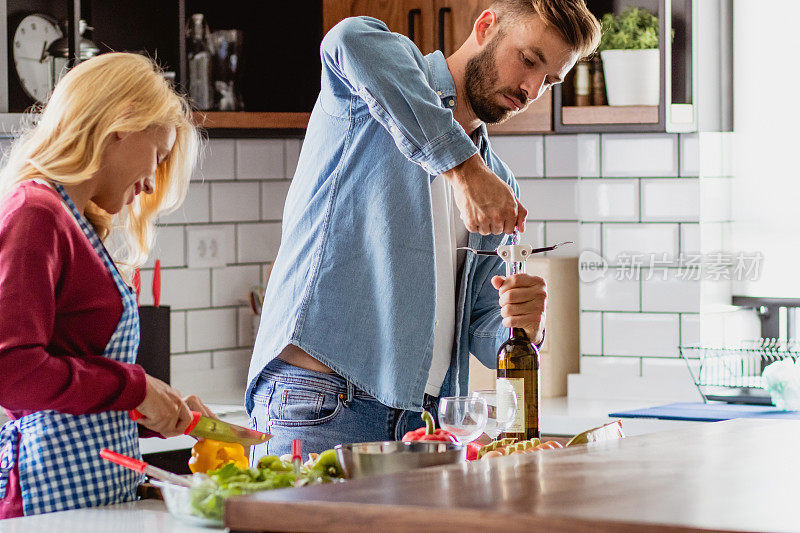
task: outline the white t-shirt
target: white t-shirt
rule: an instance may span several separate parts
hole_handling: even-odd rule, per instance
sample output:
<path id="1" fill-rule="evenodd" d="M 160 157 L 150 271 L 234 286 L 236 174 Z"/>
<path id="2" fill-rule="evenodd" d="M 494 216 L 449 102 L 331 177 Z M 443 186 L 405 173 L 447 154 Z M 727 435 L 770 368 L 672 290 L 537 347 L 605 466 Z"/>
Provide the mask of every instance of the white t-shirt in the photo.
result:
<path id="1" fill-rule="evenodd" d="M 431 197 L 432 205 L 436 274 L 436 313 L 435 317 L 433 355 L 425 392 L 433 396 L 438 396 L 445 376 L 450 365 L 453 350 L 455 331 L 457 285 L 466 252 L 457 250 L 458 247 L 467 246 L 469 234 L 460 218 L 450 183 L 440 175 L 431 182 Z"/>

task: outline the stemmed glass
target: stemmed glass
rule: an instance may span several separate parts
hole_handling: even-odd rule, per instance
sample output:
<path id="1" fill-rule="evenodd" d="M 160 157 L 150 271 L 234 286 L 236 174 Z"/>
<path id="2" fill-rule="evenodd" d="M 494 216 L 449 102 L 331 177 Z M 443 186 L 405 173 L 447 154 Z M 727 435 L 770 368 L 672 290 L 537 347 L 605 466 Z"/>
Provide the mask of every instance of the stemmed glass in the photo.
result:
<path id="1" fill-rule="evenodd" d="M 487 423 L 488 415 L 487 401 L 483 398 L 471 396 L 459 396 L 457 397 L 442 397 L 439 402 L 438 419 L 441 428 L 453 434 L 461 444 L 466 444 L 477 438 L 483 433 Z"/>
<path id="2" fill-rule="evenodd" d="M 513 423 L 518 409 L 518 401 L 516 393 L 511 385 L 504 381 L 498 380 L 496 390 L 492 389 L 477 390 L 472 392 L 473 397 L 483 398 L 487 404 L 488 412 L 487 423 L 484 431 L 490 438 L 494 440 Z"/>

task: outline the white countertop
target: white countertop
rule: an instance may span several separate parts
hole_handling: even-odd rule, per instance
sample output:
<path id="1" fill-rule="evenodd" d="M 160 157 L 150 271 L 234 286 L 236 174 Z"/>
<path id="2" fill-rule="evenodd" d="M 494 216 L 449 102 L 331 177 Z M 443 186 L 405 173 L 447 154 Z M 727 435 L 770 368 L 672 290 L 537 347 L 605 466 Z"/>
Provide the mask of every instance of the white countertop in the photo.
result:
<path id="1" fill-rule="evenodd" d="M 148 533 L 152 532 L 165 533 L 207 533 L 221 530 L 211 528 L 187 525 L 172 517 L 161 500 L 149 499 L 109 506 L 58 512 L 4 520 L 0 520 L 0 533 L 51 533 L 56 531 L 90 533 Z"/>
<path id="2" fill-rule="evenodd" d="M 617 419 L 608 416 L 609 413 L 650 407 L 667 404 L 671 402 L 660 401 L 602 400 L 589 400 L 564 397 L 542 399 L 540 409 L 540 423 L 542 433 L 546 435 L 571 436 L 581 432 L 604 424 Z M 628 436 L 637 435 L 687 427 L 704 422 L 663 420 L 651 418 L 621 418 L 623 429 Z"/>

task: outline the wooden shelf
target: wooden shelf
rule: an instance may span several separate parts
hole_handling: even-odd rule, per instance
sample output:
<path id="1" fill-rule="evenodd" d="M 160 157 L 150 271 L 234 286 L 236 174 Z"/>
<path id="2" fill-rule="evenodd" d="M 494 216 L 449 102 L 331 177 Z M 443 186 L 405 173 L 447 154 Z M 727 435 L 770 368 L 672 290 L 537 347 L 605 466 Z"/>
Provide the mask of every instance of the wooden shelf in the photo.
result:
<path id="1" fill-rule="evenodd" d="M 293 112 L 198 112 L 193 113 L 195 123 L 200 127 L 207 129 L 278 129 L 282 130 L 297 129 L 306 130 L 311 113 Z"/>
<path id="2" fill-rule="evenodd" d="M 562 111 L 562 124 L 567 125 L 588 125 L 611 124 L 657 124 L 659 120 L 659 106 L 563 106 Z"/>
<path id="3" fill-rule="evenodd" d="M 514 134 L 545 133 L 552 132 L 553 128 L 552 107 L 552 91 L 547 91 L 543 96 L 531 104 L 528 109 L 503 123 L 488 126 L 488 132 L 491 134 Z"/>

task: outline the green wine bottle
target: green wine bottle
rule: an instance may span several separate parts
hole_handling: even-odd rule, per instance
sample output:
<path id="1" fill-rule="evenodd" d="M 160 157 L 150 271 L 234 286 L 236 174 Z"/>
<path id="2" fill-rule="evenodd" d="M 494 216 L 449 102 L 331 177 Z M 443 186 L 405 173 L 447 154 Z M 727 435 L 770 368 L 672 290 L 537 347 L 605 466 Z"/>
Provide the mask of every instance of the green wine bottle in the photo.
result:
<path id="1" fill-rule="evenodd" d="M 517 399 L 517 411 L 514 421 L 505 430 L 503 437 L 512 437 L 522 440 L 527 440 L 540 437 L 539 420 L 539 353 L 524 330 L 520 328 L 510 328 L 510 336 L 499 349 L 497 357 L 497 391 L 501 390 L 501 380 L 505 380 L 516 393 Z M 503 401 L 498 394 L 498 402 Z"/>
<path id="2" fill-rule="evenodd" d="M 509 338 L 499 348 L 497 356 L 497 379 L 498 403 L 509 401 L 508 395 L 503 394 L 499 391 L 514 389 L 517 397 L 517 411 L 513 422 L 505 430 L 503 437 L 513 437 L 523 441 L 540 437 L 539 420 L 539 353 L 524 329 L 511 327 L 509 331 Z M 514 232 L 510 242 L 512 250 L 506 255 L 501 254 L 505 261 L 507 277 L 525 272 L 525 254 L 517 254 L 513 249 L 518 243 L 518 233 Z M 504 380 L 510 387 L 504 385 Z"/>

